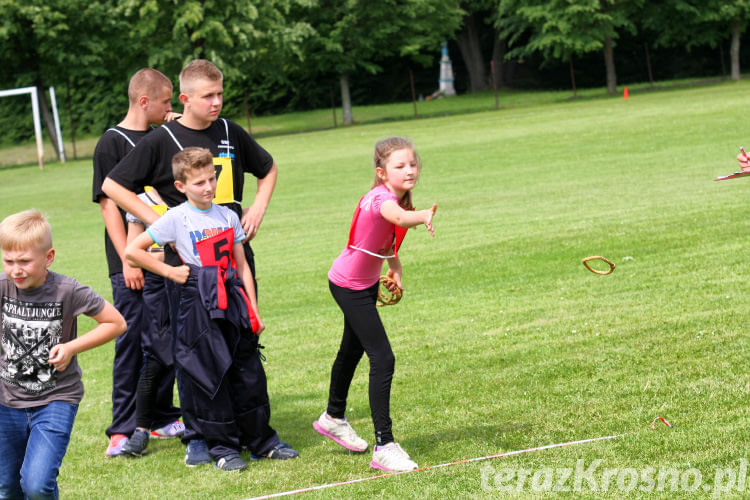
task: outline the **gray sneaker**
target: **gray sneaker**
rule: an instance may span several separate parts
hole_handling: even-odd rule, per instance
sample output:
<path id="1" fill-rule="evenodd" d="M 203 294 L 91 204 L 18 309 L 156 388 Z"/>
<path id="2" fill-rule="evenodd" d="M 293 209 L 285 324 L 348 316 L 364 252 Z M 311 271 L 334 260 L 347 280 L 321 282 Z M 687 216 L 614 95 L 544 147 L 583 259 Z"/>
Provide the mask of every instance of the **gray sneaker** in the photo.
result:
<path id="1" fill-rule="evenodd" d="M 146 449 L 149 441 L 149 431 L 140 429 L 136 429 L 132 435 L 122 447 L 122 452 L 136 457 L 140 457 L 146 453 Z"/>
<path id="2" fill-rule="evenodd" d="M 267 458 L 281 460 L 293 459 L 299 457 L 299 452 L 292 448 L 291 444 L 284 441 L 281 441 L 269 451 L 261 456 L 251 454 L 251 459 L 255 460 L 259 460 Z"/>
<path id="3" fill-rule="evenodd" d="M 239 454 L 231 454 L 217 460 L 214 467 L 225 471 L 239 471 L 247 469 L 248 465 L 241 457 Z"/>

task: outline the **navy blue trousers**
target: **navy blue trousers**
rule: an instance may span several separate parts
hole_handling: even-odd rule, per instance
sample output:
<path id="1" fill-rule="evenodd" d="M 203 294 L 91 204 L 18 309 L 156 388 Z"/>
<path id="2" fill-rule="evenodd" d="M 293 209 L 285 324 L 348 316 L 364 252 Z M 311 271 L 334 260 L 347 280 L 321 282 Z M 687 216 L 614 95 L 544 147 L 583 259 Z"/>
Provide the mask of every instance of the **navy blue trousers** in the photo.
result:
<path id="1" fill-rule="evenodd" d="M 277 433 L 270 425 L 270 405 L 267 390 L 267 381 L 258 350 L 258 337 L 248 330 L 232 333 L 236 327 L 226 320 L 211 320 L 203 306 L 197 284 L 197 277 L 192 274 L 187 283 L 181 287 L 179 294 L 179 311 L 177 325 L 177 344 L 192 346 L 200 343 L 202 349 L 209 349 L 214 342 L 232 342 L 228 352 L 231 357 L 229 367 L 214 394 L 209 394 L 191 377 L 189 367 L 198 362 L 198 356 L 207 354 L 203 351 L 196 353 L 196 360 L 175 360 L 178 369 L 181 407 L 186 428 L 192 429 L 192 440 L 199 436 L 207 442 L 213 460 L 241 451 L 244 446 L 255 455 L 264 455 L 280 442 Z M 214 352 L 224 351 L 221 349 L 210 349 Z"/>
<path id="2" fill-rule="evenodd" d="M 106 430 L 106 435 L 122 434 L 130 436 L 136 428 L 136 393 L 143 362 L 143 355 L 141 339 L 144 322 L 143 314 L 144 310 L 142 293 L 127 288 L 122 273 L 117 273 L 110 276 L 112 286 L 114 307 L 124 316 L 128 326 L 126 331 L 115 340 L 115 353 L 113 366 L 112 423 Z M 180 417 L 180 409 L 173 407 L 173 381 L 166 377 L 159 382 L 156 408 L 155 427 L 160 427 L 176 420 Z"/>

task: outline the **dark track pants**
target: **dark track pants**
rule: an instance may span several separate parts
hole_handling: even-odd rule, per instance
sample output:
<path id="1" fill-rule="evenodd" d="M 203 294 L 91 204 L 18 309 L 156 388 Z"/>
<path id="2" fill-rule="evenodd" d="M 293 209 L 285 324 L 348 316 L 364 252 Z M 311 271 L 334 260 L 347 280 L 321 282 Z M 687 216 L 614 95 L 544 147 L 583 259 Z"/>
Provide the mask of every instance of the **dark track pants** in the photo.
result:
<path id="1" fill-rule="evenodd" d="M 114 307 L 124 316 L 128 326 L 126 331 L 115 340 L 115 353 L 113 366 L 112 423 L 106 430 L 106 435 L 122 434 L 130 436 L 136 427 L 136 393 L 143 362 L 143 355 L 141 343 L 141 336 L 143 329 L 143 306 L 142 293 L 126 288 L 122 272 L 110 276 L 112 286 Z M 179 418 L 179 410 L 172 406 L 173 383 L 165 377 L 159 384 L 160 397 L 156 412 L 156 421 L 158 428 Z"/>
<path id="2" fill-rule="evenodd" d="M 186 427 L 192 429 L 193 440 L 199 435 L 207 442 L 211 456 L 214 460 L 239 451 L 246 446 L 253 454 L 259 456 L 268 452 L 280 442 L 276 431 L 270 427 L 270 406 L 267 390 L 267 381 L 258 350 L 258 337 L 250 333 L 239 334 L 239 340 L 232 356 L 231 364 L 213 397 L 199 387 L 177 360 L 179 379 L 181 408 Z M 180 295 L 180 311 L 178 325 L 178 336 L 193 335 L 197 333 L 181 330 L 197 326 L 201 321 L 194 321 L 186 311 L 194 311 L 203 307 L 197 286 L 183 286 Z M 188 284 L 193 280 L 192 274 Z"/>
<path id="3" fill-rule="evenodd" d="M 177 320 L 179 312 L 180 296 L 182 287 L 168 279 L 165 279 L 168 301 L 170 319 L 174 335 L 177 336 Z M 183 421 L 185 425 L 185 431 L 182 437 L 182 442 L 186 445 L 192 440 L 205 439 L 195 428 L 193 424 L 190 422 L 191 416 L 187 415 L 183 415 Z M 254 288 L 256 292 L 256 301 L 258 297 L 258 286 L 255 276 L 255 272 L 254 253 L 248 241 L 243 244 L 247 262 L 251 270 L 254 282 Z M 186 376 L 179 366 L 175 365 L 175 374 L 181 408 L 183 405 L 183 380 Z M 234 210 L 241 219 L 241 211 Z M 168 255 L 172 249 L 168 249 Z"/>

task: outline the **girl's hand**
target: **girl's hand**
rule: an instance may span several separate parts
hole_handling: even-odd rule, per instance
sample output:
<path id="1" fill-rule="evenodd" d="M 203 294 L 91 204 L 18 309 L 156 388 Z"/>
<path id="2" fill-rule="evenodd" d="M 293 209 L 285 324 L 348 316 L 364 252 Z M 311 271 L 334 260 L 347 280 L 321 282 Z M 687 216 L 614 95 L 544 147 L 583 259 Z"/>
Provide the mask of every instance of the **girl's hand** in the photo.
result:
<path id="1" fill-rule="evenodd" d="M 387 288 L 392 292 L 396 292 L 396 287 L 402 291 L 403 289 L 401 278 L 401 274 L 400 270 L 396 271 L 389 269 L 386 274 L 386 276 L 394 281 L 397 285 L 390 284 Z"/>
<path id="2" fill-rule="evenodd" d="M 433 204 L 432 208 L 428 210 L 424 210 L 426 217 L 424 224 L 430 233 L 434 237 L 435 235 L 434 228 L 432 224 L 432 220 L 437 209 L 437 204 Z"/>
<path id="3" fill-rule="evenodd" d="M 74 354 L 70 349 L 67 349 L 65 344 L 58 344 L 51 348 L 48 362 L 53 365 L 56 370 L 60 372 L 64 371 L 70 363 Z"/>
<path id="4" fill-rule="evenodd" d="M 739 153 L 737 157 L 739 164 L 740 168 L 744 171 L 749 171 L 750 169 L 750 158 L 743 153 Z"/>

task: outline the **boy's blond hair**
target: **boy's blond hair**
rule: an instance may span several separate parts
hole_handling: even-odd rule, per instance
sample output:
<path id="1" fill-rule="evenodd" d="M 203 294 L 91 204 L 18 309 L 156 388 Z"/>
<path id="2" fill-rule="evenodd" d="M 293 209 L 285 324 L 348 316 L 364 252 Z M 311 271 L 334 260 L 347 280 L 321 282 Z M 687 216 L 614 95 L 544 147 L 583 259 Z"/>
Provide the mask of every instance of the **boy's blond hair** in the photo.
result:
<path id="1" fill-rule="evenodd" d="M 146 96 L 153 99 L 159 98 L 163 89 L 168 88 L 171 90 L 173 87 L 172 82 L 162 73 L 157 70 L 149 68 L 144 68 L 135 73 L 130 80 L 128 88 L 128 96 L 130 104 L 135 104 L 141 96 Z"/>
<path id="2" fill-rule="evenodd" d="M 175 180 L 183 183 L 187 182 L 187 178 L 188 172 L 197 169 L 203 168 L 207 166 L 213 166 L 213 157 L 210 151 L 206 148 L 194 147 L 187 147 L 173 156 L 172 165 L 173 176 Z"/>
<path id="3" fill-rule="evenodd" d="M 219 81 L 223 81 L 223 74 L 216 65 L 209 61 L 204 59 L 197 59 L 189 63 L 181 72 L 179 76 L 180 89 L 180 93 L 185 94 L 189 94 L 192 92 L 194 83 L 200 80 Z"/>
<path id="4" fill-rule="evenodd" d="M 0 224 L 0 249 L 4 250 L 21 251 L 32 248 L 36 248 L 45 251 L 52 248 L 52 240 L 51 227 L 46 217 L 39 210 L 31 209 L 7 216 Z"/>

